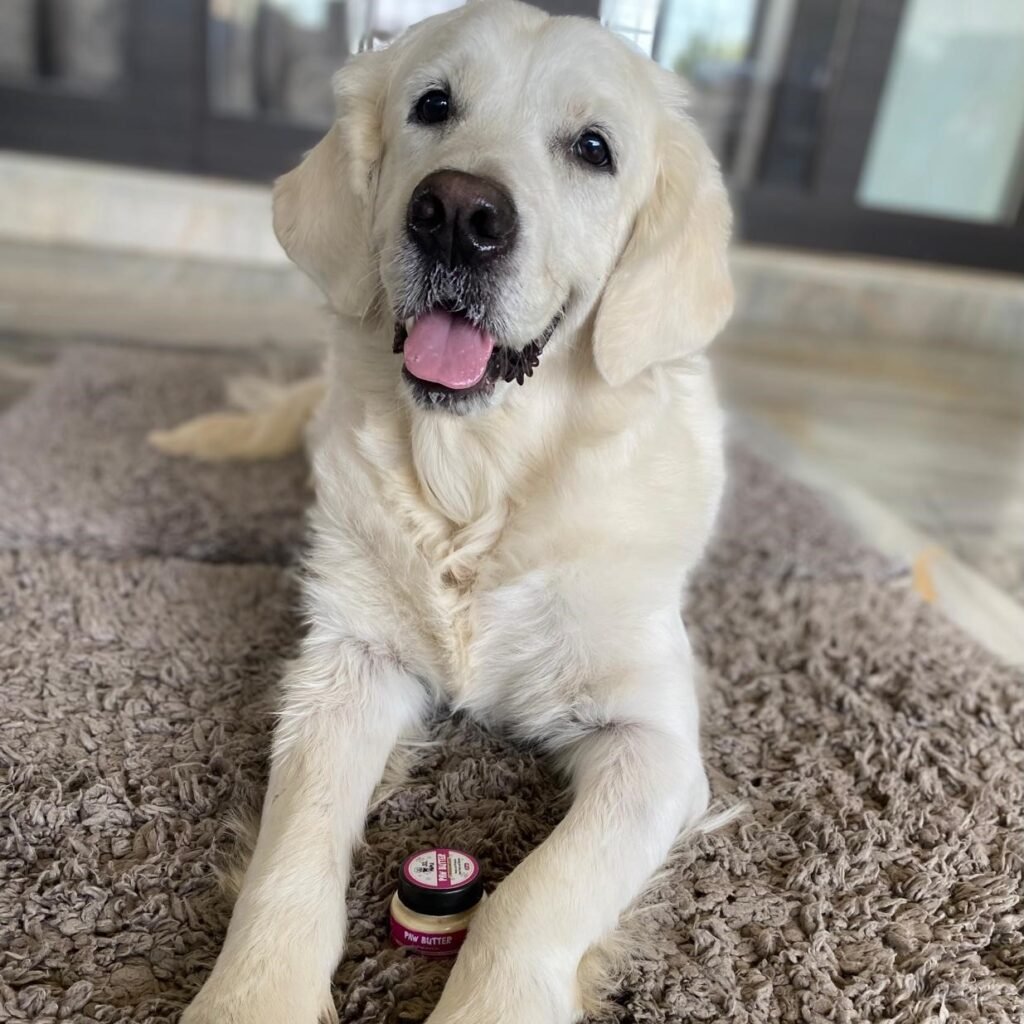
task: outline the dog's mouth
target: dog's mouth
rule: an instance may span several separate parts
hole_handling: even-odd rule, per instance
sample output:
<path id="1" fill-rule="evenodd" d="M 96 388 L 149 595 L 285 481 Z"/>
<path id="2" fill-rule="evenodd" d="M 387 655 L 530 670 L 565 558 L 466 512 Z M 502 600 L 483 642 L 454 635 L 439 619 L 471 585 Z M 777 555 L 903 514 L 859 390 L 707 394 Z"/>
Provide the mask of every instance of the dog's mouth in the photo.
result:
<path id="1" fill-rule="evenodd" d="M 490 396 L 498 379 L 523 385 L 539 363 L 543 350 L 563 318 L 564 310 L 558 311 L 541 334 L 520 350 L 500 344 L 486 327 L 473 322 L 461 311 L 436 308 L 415 318 L 396 322 L 393 351 L 404 354 L 403 374 L 416 400 L 424 406 L 456 410 L 469 405 L 472 399 Z"/>

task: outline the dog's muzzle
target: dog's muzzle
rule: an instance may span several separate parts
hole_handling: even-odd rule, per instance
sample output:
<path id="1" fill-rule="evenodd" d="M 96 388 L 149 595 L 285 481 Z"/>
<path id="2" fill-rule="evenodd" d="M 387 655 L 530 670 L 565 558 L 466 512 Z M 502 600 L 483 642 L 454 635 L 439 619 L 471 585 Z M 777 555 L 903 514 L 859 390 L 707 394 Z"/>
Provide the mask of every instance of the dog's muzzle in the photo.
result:
<path id="1" fill-rule="evenodd" d="M 522 349 L 497 344 L 488 330 L 474 324 L 461 314 L 435 310 L 413 320 L 411 331 L 403 321 L 396 324 L 393 349 L 404 356 L 403 375 L 420 405 L 464 412 L 471 404 L 470 400 L 489 397 L 498 380 L 523 384 L 538 365 L 544 348 L 562 321 L 565 310 L 559 310 L 542 333 Z"/>
<path id="2" fill-rule="evenodd" d="M 413 190 L 407 210 L 406 229 L 418 263 L 406 296 L 407 308 L 396 323 L 394 351 L 404 355 L 403 375 L 419 405 L 461 412 L 473 407 L 473 399 L 488 398 L 499 380 L 523 384 L 537 366 L 544 347 L 561 321 L 564 311 L 559 310 L 542 334 L 521 348 L 504 345 L 498 340 L 489 316 L 501 262 L 513 252 L 518 234 L 518 212 L 508 191 L 492 180 L 448 168 L 428 174 Z"/>

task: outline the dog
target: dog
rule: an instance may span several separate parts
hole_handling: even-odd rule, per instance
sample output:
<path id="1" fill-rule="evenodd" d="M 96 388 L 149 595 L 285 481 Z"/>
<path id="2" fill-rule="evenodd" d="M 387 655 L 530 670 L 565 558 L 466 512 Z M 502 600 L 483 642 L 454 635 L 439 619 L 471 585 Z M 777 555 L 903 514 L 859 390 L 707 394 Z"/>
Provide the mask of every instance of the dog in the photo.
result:
<path id="1" fill-rule="evenodd" d="M 610 934 L 683 830 L 702 819 L 710 790 L 700 754 L 696 668 L 680 610 L 684 587 L 712 531 L 724 480 L 722 418 L 704 351 L 732 312 L 727 252 L 732 213 L 716 162 L 686 112 L 683 82 L 592 21 L 549 15 L 515 0 L 484 0 L 415 25 L 386 48 L 352 57 L 334 79 L 338 116 L 322 141 L 274 187 L 274 227 L 287 254 L 322 289 L 337 322 L 320 400 L 309 433 L 316 496 L 304 590 L 309 630 L 285 676 L 259 835 L 218 961 L 183 1018 L 184 1024 L 308 1024 L 335 1019 L 330 980 L 346 944 L 344 902 L 351 860 L 369 802 L 395 745 L 415 736 L 437 707 L 457 709 L 547 752 L 567 774 L 574 799 L 562 823 L 483 901 L 430 1024 L 566 1024 L 581 1013 L 583 958 Z"/>

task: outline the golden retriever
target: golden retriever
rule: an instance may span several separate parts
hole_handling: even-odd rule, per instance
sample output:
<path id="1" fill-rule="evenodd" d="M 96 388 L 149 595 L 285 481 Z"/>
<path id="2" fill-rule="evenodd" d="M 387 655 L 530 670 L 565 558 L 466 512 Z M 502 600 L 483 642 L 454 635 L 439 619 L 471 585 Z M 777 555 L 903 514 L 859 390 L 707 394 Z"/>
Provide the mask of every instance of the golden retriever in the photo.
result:
<path id="1" fill-rule="evenodd" d="M 686 113 L 683 83 L 594 22 L 547 15 L 514 0 L 486 0 L 418 24 L 387 48 L 354 57 L 334 79 L 338 117 L 321 143 L 275 187 L 274 229 L 291 259 L 320 285 L 338 322 L 309 443 L 317 493 L 305 590 L 310 629 L 286 676 L 259 836 L 217 965 L 183 1018 L 186 1024 L 308 1024 L 335 1019 L 330 980 L 346 943 L 344 903 L 351 856 L 369 801 L 395 743 L 414 736 L 436 706 L 456 708 L 550 752 L 568 772 L 575 800 L 561 825 L 483 902 L 431 1020 L 432 1024 L 566 1024 L 581 1012 L 580 966 L 588 950 L 609 934 L 682 830 L 704 815 L 709 791 L 699 751 L 695 668 L 679 607 L 684 586 L 710 535 L 723 483 L 721 418 L 703 350 L 723 325 L 733 305 L 726 253 L 731 216 L 717 165 Z M 300 389 L 299 409 L 312 407 L 311 391 Z"/>

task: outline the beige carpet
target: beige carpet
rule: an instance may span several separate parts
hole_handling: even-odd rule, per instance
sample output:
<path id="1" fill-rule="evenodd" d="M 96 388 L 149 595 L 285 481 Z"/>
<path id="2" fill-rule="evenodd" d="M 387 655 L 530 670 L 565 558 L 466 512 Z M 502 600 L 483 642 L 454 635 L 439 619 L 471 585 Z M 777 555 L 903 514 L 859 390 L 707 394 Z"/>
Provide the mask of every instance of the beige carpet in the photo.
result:
<path id="1" fill-rule="evenodd" d="M 232 842 L 222 820 L 228 810 L 257 802 L 264 778 L 274 679 L 298 632 L 287 563 L 300 539 L 305 475 L 300 461 L 244 467 L 189 468 L 146 451 L 144 432 L 219 403 L 219 381 L 231 360 L 92 349 L 69 354 L 0 424 L 0 1021 L 173 1021 L 215 957 L 230 909 L 211 868 Z M 725 831 L 691 840 L 634 915 L 648 941 L 614 996 L 609 1012 L 618 1022 L 851 1022 L 1017 1024 L 1024 1020 L 1024 678 L 993 660 L 913 598 L 907 574 L 852 539 L 817 498 L 742 452 L 734 453 L 731 495 L 717 541 L 693 588 L 689 614 L 710 679 L 705 746 L 717 797 L 748 802 L 751 811 Z M 423 756 L 407 786 L 373 811 L 352 888 L 350 951 L 335 980 L 343 1022 L 419 1021 L 439 992 L 445 968 L 389 950 L 385 940 L 385 907 L 400 858 L 419 845 L 442 841 L 473 850 L 495 882 L 550 830 L 562 806 L 557 783 L 536 759 L 463 721 L 437 723 L 441 744 Z"/>

